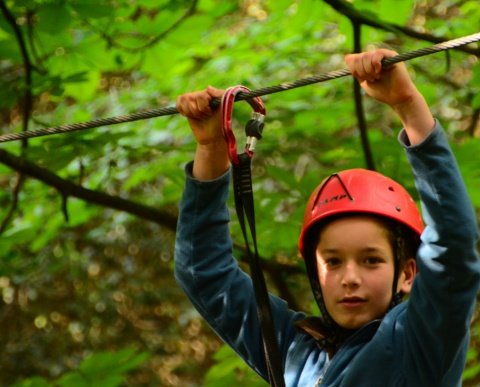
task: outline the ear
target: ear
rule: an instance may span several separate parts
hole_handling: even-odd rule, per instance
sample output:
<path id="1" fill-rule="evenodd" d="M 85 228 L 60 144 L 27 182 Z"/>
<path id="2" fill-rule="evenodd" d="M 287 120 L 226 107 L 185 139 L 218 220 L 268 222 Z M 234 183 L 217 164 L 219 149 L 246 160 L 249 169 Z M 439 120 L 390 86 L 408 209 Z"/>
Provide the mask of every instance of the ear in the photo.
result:
<path id="1" fill-rule="evenodd" d="M 400 276 L 398 282 L 398 287 L 397 291 L 400 291 L 406 294 L 410 293 L 414 278 L 416 274 L 416 262 L 414 258 L 409 258 L 401 271 Z"/>

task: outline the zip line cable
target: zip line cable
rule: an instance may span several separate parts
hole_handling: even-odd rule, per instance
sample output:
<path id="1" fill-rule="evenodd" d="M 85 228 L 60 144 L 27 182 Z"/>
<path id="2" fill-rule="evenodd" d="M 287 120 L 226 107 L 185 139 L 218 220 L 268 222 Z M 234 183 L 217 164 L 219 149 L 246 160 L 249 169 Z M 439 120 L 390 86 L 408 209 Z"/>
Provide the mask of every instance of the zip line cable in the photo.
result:
<path id="1" fill-rule="evenodd" d="M 70 132 L 104 126 L 136 121 L 149 118 L 172 115 L 179 113 L 175 106 L 170 106 L 124 115 L 106 118 L 102 118 L 84 122 L 39 129 L 23 132 L 5 134 L 0 136 L 0 143 L 50 135 Z M 300 79 L 292 82 L 287 82 L 274 86 L 267 87 L 240 93 L 236 96 L 235 101 L 239 101 L 284 91 L 351 75 L 350 69 L 341 69 Z M 386 67 L 400 62 L 469 44 L 480 40 L 480 32 L 474 34 L 451 40 L 434 45 L 430 47 L 419 49 L 394 56 L 382 60 L 382 66 Z M 212 108 L 220 105 L 220 99 L 213 99 L 211 104 Z"/>

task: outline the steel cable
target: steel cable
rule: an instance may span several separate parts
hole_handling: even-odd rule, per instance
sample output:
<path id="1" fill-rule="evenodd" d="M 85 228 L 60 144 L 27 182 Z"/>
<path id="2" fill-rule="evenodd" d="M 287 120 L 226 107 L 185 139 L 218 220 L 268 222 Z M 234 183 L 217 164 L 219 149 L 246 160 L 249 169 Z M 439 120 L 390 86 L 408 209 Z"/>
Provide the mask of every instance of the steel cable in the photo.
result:
<path id="1" fill-rule="evenodd" d="M 170 106 L 119 116 L 97 119 L 90 121 L 45 128 L 22 132 L 5 134 L 0 135 L 0 143 L 56 134 L 76 131 L 98 127 L 136 121 L 150 118 L 177 114 L 178 111 L 175 106 Z M 351 75 L 349 69 L 341 69 L 300 79 L 292 82 L 287 82 L 277 85 L 239 93 L 234 101 L 246 100 L 253 97 L 257 97 L 271 94 L 343 77 Z M 428 47 L 408 52 L 384 59 L 381 64 L 385 67 L 415 58 L 458 47 L 472 43 L 480 40 L 480 33 L 474 34 L 444 42 Z M 212 101 L 212 107 L 217 107 L 220 102 L 219 98 Z"/>

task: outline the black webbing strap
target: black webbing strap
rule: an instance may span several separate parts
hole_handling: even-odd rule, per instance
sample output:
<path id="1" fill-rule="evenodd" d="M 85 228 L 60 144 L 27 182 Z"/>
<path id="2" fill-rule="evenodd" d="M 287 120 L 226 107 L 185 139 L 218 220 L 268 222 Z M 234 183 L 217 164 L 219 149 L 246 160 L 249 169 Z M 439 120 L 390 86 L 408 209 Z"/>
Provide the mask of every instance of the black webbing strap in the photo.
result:
<path id="1" fill-rule="evenodd" d="M 255 294 L 257 309 L 257 313 L 260 321 L 265 360 L 268 372 L 270 385 L 276 387 L 285 387 L 283 372 L 282 360 L 279 351 L 269 297 L 259 258 L 257 245 L 253 194 L 251 172 L 251 157 L 244 153 L 238 155 L 239 161 L 238 165 L 232 164 L 232 171 L 235 205 L 238 218 L 242 231 L 249 257 L 250 270 Z M 254 252 L 251 251 L 246 230 L 245 215 L 247 219 L 254 248 Z"/>

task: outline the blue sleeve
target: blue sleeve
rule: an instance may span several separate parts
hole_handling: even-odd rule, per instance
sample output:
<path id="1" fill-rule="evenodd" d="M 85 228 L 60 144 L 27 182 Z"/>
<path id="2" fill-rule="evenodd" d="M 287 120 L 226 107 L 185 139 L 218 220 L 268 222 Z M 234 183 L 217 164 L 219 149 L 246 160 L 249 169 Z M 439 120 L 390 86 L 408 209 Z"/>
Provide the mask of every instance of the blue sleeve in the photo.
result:
<path id="1" fill-rule="evenodd" d="M 227 206 L 228 190 L 230 172 L 213 181 L 199 181 L 191 178 L 191 163 L 186 169 L 187 175 L 186 184 L 180 207 L 180 211 L 176 237 L 175 254 L 175 275 L 178 282 L 199 312 L 223 340 L 228 344 L 258 373 L 267 380 L 268 378 L 264 362 L 260 326 L 257 316 L 253 287 L 250 277 L 240 269 L 232 254 L 232 243 L 229 230 L 229 212 Z M 286 302 L 276 297 L 270 296 L 276 328 L 277 336 L 284 363 L 295 332 L 293 321 L 305 316 L 289 310 Z"/>
<path id="2" fill-rule="evenodd" d="M 456 386 L 459 380 L 447 380 L 454 375 L 461 375 L 465 362 L 469 339 L 469 327 L 474 308 L 476 295 L 480 285 L 480 264 L 476 246 L 478 238 L 477 221 L 458 167 L 443 130 L 438 123 L 432 134 L 417 146 L 409 146 L 405 132 L 400 133 L 400 141 L 404 143 L 408 158 L 412 166 L 416 187 L 420 196 L 423 216 L 426 226 L 421 238 L 421 243 L 417 256 L 417 266 L 419 271 L 413 285 L 408 305 L 406 321 L 406 342 L 407 354 L 404 367 L 415 375 L 417 385 Z M 432 375 L 438 377 L 437 381 L 432 381 Z"/>

